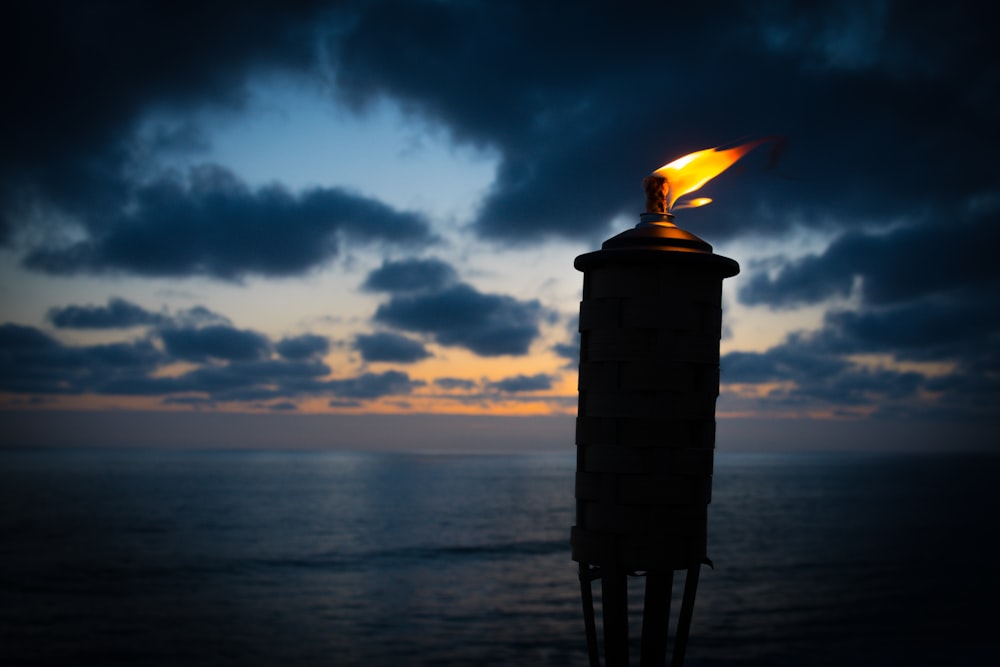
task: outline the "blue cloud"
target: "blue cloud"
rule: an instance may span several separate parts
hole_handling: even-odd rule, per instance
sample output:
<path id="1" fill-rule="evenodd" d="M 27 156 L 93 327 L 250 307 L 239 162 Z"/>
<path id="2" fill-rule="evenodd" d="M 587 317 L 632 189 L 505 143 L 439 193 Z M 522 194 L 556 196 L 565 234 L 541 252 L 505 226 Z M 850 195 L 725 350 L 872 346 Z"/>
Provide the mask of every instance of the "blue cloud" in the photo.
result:
<path id="1" fill-rule="evenodd" d="M 353 378 L 327 381 L 324 386 L 332 393 L 341 398 L 359 400 L 380 398 L 384 396 L 409 394 L 414 388 L 421 386 L 425 383 L 419 380 L 413 380 L 405 373 L 398 371 L 388 371 L 381 373 L 366 373 Z"/>
<path id="2" fill-rule="evenodd" d="M 90 329 L 103 329 L 126 328 L 140 326 L 161 325 L 170 322 L 171 318 L 163 314 L 151 312 L 135 304 L 120 298 L 111 298 L 105 306 L 83 306 L 73 305 L 50 309 L 47 316 L 54 326 L 61 328 Z"/>
<path id="3" fill-rule="evenodd" d="M 454 390 L 461 390 L 470 391 L 474 389 L 478 386 L 478 383 L 472 380 L 457 378 L 446 377 L 435 379 L 433 384 L 447 391 Z"/>
<path id="4" fill-rule="evenodd" d="M 328 338 L 313 334 L 305 334 L 297 336 L 284 338 L 275 344 L 275 350 L 283 357 L 290 360 L 301 360 L 324 355 L 329 351 L 330 345 Z"/>
<path id="5" fill-rule="evenodd" d="M 553 377 L 548 374 L 541 373 L 529 376 L 521 374 L 509 377 L 494 382 L 488 383 L 490 387 L 502 392 L 513 393 L 540 391 L 551 389 L 553 382 Z"/>
<path id="6" fill-rule="evenodd" d="M 176 358 L 191 361 L 204 361 L 211 358 L 234 361 L 239 360 L 244 361 L 264 358 L 270 351 L 270 343 L 264 335 L 248 330 L 241 330 L 221 325 L 212 325 L 199 328 L 170 328 L 162 330 L 160 334 L 168 354 Z"/>
<path id="7" fill-rule="evenodd" d="M 0 386 L 3 390 L 18 393 L 57 394 L 78 394 L 86 392 L 100 393 L 107 384 L 122 378 L 141 377 L 163 364 L 166 358 L 149 340 L 142 340 L 130 343 L 113 343 L 75 347 L 65 346 L 36 328 L 7 323 L 0 326 Z"/>
<path id="8" fill-rule="evenodd" d="M 296 195 L 275 184 L 252 190 L 222 166 L 204 165 L 191 171 L 186 181 L 168 176 L 133 188 L 130 207 L 114 215 L 104 214 L 99 223 L 92 223 L 87 239 L 65 247 L 37 247 L 25 256 L 27 267 L 55 274 L 72 274 L 82 272 L 121 272 L 158 277 L 200 275 L 236 281 L 250 274 L 273 276 L 298 275 L 322 266 L 338 254 L 342 239 L 424 246 L 433 239 L 427 221 L 420 215 L 396 211 L 379 202 L 335 188 L 316 188 Z"/>
<path id="9" fill-rule="evenodd" d="M 164 342 L 162 351 L 150 339 L 83 346 L 66 345 L 37 328 L 8 323 L 0 325 L 0 391 L 38 395 L 91 393 L 96 395 L 161 397 L 164 403 L 206 407 L 223 402 L 257 403 L 274 410 L 289 410 L 299 398 L 332 396 L 356 404 L 386 396 L 407 395 L 425 383 L 396 370 L 328 380 L 332 369 L 319 359 L 328 348 L 328 339 L 310 334 L 287 338 L 273 344 L 261 333 L 215 324 L 199 328 L 165 328 L 157 332 Z M 178 374 L 163 375 L 156 372 L 178 361 L 193 362 L 195 366 Z"/>
<path id="10" fill-rule="evenodd" d="M 438 343 L 463 347 L 482 356 L 522 355 L 527 353 L 531 344 L 540 334 L 539 323 L 548 315 L 537 300 L 522 301 L 506 295 L 484 294 L 465 284 L 459 284 L 436 291 L 413 294 L 394 295 L 390 300 L 377 308 L 374 319 L 382 324 L 433 336 Z"/>
<path id="11" fill-rule="evenodd" d="M 379 332 L 372 334 L 361 334 L 355 337 L 355 346 L 361 354 L 364 361 L 369 362 L 385 362 L 412 363 L 430 357 L 430 353 L 423 344 L 405 336 L 387 332 Z"/>
<path id="12" fill-rule="evenodd" d="M 437 259 L 408 259 L 396 261 L 387 261 L 368 275 L 362 287 L 372 291 L 399 292 L 407 292 L 425 290 L 439 290 L 457 281 L 457 274 L 449 264 Z"/>

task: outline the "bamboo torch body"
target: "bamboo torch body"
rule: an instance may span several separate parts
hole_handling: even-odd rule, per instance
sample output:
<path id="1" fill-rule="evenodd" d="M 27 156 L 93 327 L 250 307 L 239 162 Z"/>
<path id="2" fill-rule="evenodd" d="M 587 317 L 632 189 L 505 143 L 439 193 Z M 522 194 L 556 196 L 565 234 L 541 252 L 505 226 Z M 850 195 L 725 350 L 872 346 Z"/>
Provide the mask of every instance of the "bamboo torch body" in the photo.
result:
<path id="1" fill-rule="evenodd" d="M 605 661 L 608 667 L 628 665 L 627 587 L 629 575 L 646 575 L 641 654 L 641 665 L 664 665 L 667 646 L 668 622 L 673 575 L 678 569 L 687 571 L 672 664 L 676 667 L 682 662 L 699 569 L 707 559 L 707 507 L 710 500 L 715 438 L 715 404 L 719 388 L 719 343 L 721 335 L 721 281 L 740 272 L 737 262 L 713 253 L 710 244 L 675 226 L 666 212 L 646 212 L 639 225 L 604 242 L 601 250 L 576 257 L 575 267 L 585 275 L 580 312 L 579 402 L 577 424 L 576 521 L 571 537 L 573 559 L 579 563 L 591 665 L 599 665 L 591 585 L 600 578 Z"/>

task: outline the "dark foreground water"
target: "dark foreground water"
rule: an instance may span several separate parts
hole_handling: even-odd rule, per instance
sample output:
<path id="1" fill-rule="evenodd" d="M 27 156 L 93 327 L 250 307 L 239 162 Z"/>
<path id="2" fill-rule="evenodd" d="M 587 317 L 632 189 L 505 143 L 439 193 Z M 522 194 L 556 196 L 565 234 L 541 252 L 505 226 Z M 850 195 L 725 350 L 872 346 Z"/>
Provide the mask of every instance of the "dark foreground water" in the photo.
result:
<path id="1" fill-rule="evenodd" d="M 396 665 L 586 665 L 585 645 L 575 565 L 569 558 L 568 533 L 573 520 L 573 454 L 498 457 L 324 453 L 89 451 L 4 451 L 0 453 L 0 665 L 242 665 Z M 998 459 L 982 455 L 720 455 L 716 463 L 709 550 L 717 569 L 703 571 L 687 665 L 1000 665 L 1000 583 L 998 579 Z"/>

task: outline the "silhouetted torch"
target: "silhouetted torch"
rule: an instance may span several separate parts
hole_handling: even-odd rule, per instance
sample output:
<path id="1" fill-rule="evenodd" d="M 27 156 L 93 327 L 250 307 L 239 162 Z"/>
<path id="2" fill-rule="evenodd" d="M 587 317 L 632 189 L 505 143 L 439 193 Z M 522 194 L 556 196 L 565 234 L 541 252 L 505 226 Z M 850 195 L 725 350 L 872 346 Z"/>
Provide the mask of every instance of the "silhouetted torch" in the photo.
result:
<path id="1" fill-rule="evenodd" d="M 644 667 L 664 666 L 667 652 L 670 604 L 675 570 L 687 570 L 670 664 L 679 667 L 683 662 L 701 566 L 707 559 L 707 506 L 710 501 L 715 439 L 715 403 L 718 395 L 722 280 L 740 272 L 736 261 L 713 253 L 710 244 L 675 225 L 671 210 L 708 204 L 709 198 L 678 204 L 679 198 L 692 193 L 766 139 L 727 148 L 708 149 L 687 155 L 661 167 L 643 181 L 647 202 L 638 225 L 604 242 L 601 250 L 577 256 L 574 266 L 585 274 L 579 324 L 581 335 L 577 431 L 576 524 L 572 529 L 572 555 L 579 564 L 588 648 L 592 667 L 601 665 L 594 606 L 593 581 L 600 579 L 604 653 L 607 667 L 629 665 L 628 577 L 645 577 L 639 663 Z"/>

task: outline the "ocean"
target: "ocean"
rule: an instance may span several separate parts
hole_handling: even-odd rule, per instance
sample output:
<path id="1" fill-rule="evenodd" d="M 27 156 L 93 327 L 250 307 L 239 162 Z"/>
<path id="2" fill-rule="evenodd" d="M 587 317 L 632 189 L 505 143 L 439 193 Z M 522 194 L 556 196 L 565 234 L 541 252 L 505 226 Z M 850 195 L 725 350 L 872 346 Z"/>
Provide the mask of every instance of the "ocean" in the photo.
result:
<path id="1" fill-rule="evenodd" d="M 573 454 L 483 455 L 248 451 L 38 450 L 0 450 L 0 665 L 257 666 L 588 665 L 576 564 L 570 560 L 568 537 L 573 520 Z M 997 509 L 1000 459 L 986 454 L 736 454 L 719 451 L 709 516 L 709 553 L 716 568 L 702 570 L 686 664 L 693 666 L 1000 665 Z M 629 585 L 641 596 L 641 580 Z"/>

